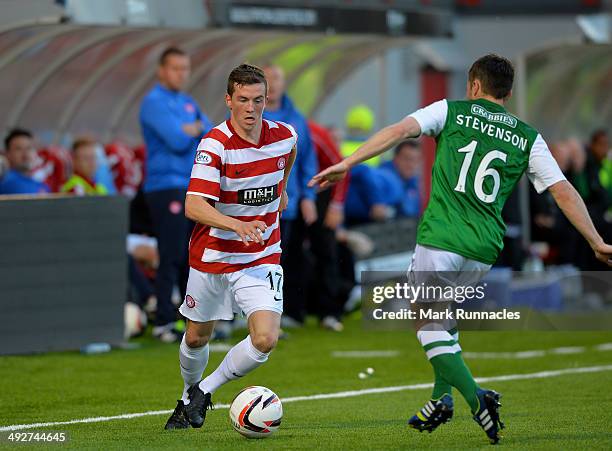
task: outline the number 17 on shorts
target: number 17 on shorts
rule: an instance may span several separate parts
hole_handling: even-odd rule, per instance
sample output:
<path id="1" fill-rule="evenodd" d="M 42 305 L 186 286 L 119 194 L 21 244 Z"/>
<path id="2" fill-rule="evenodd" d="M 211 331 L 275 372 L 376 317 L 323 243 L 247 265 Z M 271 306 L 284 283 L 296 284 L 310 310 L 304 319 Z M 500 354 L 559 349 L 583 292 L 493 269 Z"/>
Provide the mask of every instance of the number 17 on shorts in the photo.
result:
<path id="1" fill-rule="evenodd" d="M 273 290 L 274 301 L 281 302 L 282 304 L 283 298 L 283 274 L 281 268 L 278 269 L 270 270 L 266 277 L 270 284 L 270 290 Z"/>

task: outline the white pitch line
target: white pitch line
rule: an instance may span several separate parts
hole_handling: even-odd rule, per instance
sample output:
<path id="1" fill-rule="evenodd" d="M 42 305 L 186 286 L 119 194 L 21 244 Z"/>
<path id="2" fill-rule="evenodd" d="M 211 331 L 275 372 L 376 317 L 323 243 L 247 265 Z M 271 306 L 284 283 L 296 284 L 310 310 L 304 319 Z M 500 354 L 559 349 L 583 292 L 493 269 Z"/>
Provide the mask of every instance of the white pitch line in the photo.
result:
<path id="1" fill-rule="evenodd" d="M 381 357 L 386 358 L 395 357 L 400 354 L 400 350 L 354 350 L 352 351 L 333 351 L 331 354 L 332 357 L 337 358 L 374 358 Z"/>
<path id="2" fill-rule="evenodd" d="M 387 393 L 432 388 L 432 382 L 408 385 L 383 387 L 339 392 L 282 398 L 282 403 L 353 397 L 372 394 Z M 85 423 L 94 423 L 115 420 L 136 418 L 145 416 L 166 415 L 172 412 L 172 410 L 158 410 L 145 412 L 102 417 L 93 417 L 66 421 L 12 425 L 0 427 L 0 432 L 67 425 Z M 598 366 L 571 368 L 538 372 L 534 373 L 514 374 L 476 378 L 478 383 L 487 382 L 548 378 L 570 374 L 593 373 L 607 371 L 612 371 L 612 365 Z M 214 407 L 220 409 L 230 408 L 228 404 L 219 404 Z"/>
<path id="3" fill-rule="evenodd" d="M 500 358 L 505 359 L 523 359 L 539 357 L 546 355 L 546 351 L 542 350 L 533 350 L 531 351 L 507 352 L 477 352 L 463 351 L 462 353 L 465 358 L 478 359 L 496 359 Z"/>
<path id="4" fill-rule="evenodd" d="M 579 347 L 560 347 L 551 349 L 550 352 L 557 354 L 571 354 L 582 353 L 586 352 L 586 348 L 578 346 Z"/>
<path id="5" fill-rule="evenodd" d="M 476 352 L 464 351 L 462 356 L 472 359 L 525 359 L 541 357 L 552 354 L 563 355 L 586 353 L 589 349 L 583 346 L 575 346 L 573 347 L 560 347 L 543 350 L 533 350 L 510 352 Z M 349 351 L 332 351 L 331 356 L 335 358 L 389 358 L 396 357 L 401 354 L 399 350 L 353 350 Z M 604 343 L 591 348 L 598 351 L 608 351 L 612 350 L 612 343 Z"/>
<path id="6" fill-rule="evenodd" d="M 463 352 L 463 356 L 467 358 L 478 359 L 495 359 L 499 358 L 506 359 L 524 359 L 540 357 L 547 355 L 555 354 L 560 355 L 579 354 L 587 352 L 589 348 L 582 346 L 576 346 L 574 347 L 559 347 L 546 350 L 533 350 L 513 352 L 473 352 L 467 351 Z M 592 347 L 598 351 L 605 351 L 612 350 L 612 343 L 605 343 Z"/>

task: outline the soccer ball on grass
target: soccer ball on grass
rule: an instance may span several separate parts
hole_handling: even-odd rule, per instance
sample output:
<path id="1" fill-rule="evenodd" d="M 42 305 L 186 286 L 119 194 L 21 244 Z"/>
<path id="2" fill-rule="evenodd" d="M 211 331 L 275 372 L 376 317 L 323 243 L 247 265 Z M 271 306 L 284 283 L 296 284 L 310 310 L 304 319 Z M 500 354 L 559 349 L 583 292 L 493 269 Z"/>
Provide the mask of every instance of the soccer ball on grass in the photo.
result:
<path id="1" fill-rule="evenodd" d="M 252 386 L 244 389 L 235 397 L 231 404 L 229 412 L 230 420 L 234 429 L 242 435 L 248 438 L 263 438 L 272 435 L 280 426 L 283 413 L 281 401 L 276 394 L 266 387 L 258 386 Z"/>

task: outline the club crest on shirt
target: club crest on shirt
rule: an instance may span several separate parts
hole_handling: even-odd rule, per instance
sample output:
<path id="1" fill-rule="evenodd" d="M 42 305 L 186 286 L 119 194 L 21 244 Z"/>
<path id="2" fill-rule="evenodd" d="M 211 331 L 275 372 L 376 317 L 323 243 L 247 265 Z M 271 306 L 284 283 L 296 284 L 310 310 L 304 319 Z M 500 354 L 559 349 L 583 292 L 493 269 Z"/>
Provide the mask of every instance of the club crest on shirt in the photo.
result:
<path id="1" fill-rule="evenodd" d="M 277 162 L 277 165 L 278 169 L 284 169 L 286 164 L 286 160 L 285 157 L 280 157 Z"/>
<path id="2" fill-rule="evenodd" d="M 189 113 L 193 113 L 195 112 L 195 108 L 193 104 L 189 103 L 187 103 L 184 105 L 185 111 L 187 111 Z"/>
<path id="3" fill-rule="evenodd" d="M 196 153 L 195 162 L 198 164 L 204 164 L 206 165 L 211 163 L 213 159 L 212 160 L 212 156 L 208 153 L 204 151 L 199 151 Z"/>
<path id="4" fill-rule="evenodd" d="M 190 295 L 186 295 L 185 302 L 188 308 L 194 308 L 196 304 L 196 302 L 192 296 Z"/>

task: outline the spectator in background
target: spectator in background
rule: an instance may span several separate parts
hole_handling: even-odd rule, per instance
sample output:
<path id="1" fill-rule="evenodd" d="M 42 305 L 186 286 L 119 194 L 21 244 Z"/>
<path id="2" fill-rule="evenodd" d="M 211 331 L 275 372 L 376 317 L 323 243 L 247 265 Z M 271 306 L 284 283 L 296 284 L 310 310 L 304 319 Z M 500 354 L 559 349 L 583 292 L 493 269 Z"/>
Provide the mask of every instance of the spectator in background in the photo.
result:
<path id="1" fill-rule="evenodd" d="M 582 172 L 575 176 L 576 184 L 579 188 L 580 193 L 588 207 L 596 226 L 599 219 L 603 217 L 605 212 L 610 205 L 610 200 L 607 190 L 603 185 L 600 176 L 602 172 L 603 164 L 608 155 L 610 149 L 608 135 L 605 130 L 601 129 L 593 132 L 589 143 L 586 147 L 587 151 L 586 163 Z"/>
<path id="2" fill-rule="evenodd" d="M 284 122 L 292 125 L 298 134 L 297 153 L 292 172 L 285 188 L 290 202 L 280 218 L 282 255 L 281 264 L 285 270 L 284 296 L 285 300 L 284 313 L 282 320 L 284 327 L 298 327 L 302 316 L 301 309 L 302 303 L 296 299 L 304 294 L 301 290 L 301 276 L 299 269 L 302 265 L 304 256 L 303 249 L 303 240 L 299 233 L 294 233 L 294 228 L 303 229 L 303 225 L 310 226 L 317 220 L 317 207 L 315 203 L 316 193 L 315 189 L 307 187 L 307 183 L 317 170 L 317 164 L 306 119 L 295 107 L 285 92 L 285 79 L 283 70 L 278 65 L 267 64 L 263 67 L 268 85 L 268 95 L 266 108 L 263 114 L 264 119 Z"/>
<path id="3" fill-rule="evenodd" d="M 599 178 L 602 186 L 607 190 L 609 199 L 612 199 L 612 149 L 609 149 L 601 160 L 601 168 L 599 174 Z M 609 146 L 607 138 L 603 139 L 606 145 L 598 144 L 602 149 Z M 608 213 L 612 213 L 612 205 L 609 205 Z M 600 137 L 600 141 L 602 140 Z"/>
<path id="4" fill-rule="evenodd" d="M 386 179 L 378 169 L 364 164 L 359 164 L 351 169 L 349 187 L 345 205 L 345 221 L 346 225 L 354 225 L 371 222 L 382 222 L 394 217 L 395 213 L 394 209 L 389 202 L 396 202 L 399 196 L 399 186 Z"/>
<path id="5" fill-rule="evenodd" d="M 595 227 L 600 231 L 603 239 L 607 242 L 612 239 L 612 223 L 607 215 L 607 211 L 612 205 L 612 201 L 604 184 L 608 156 L 610 149 L 609 139 L 607 131 L 600 128 L 592 133 L 590 141 L 586 147 L 587 151 L 586 163 L 582 172 L 578 173 L 572 180 L 578 191 L 584 200 Z M 591 255 L 584 243 L 580 242 L 585 260 L 581 266 L 582 270 L 600 270 L 605 267 Z"/>
<path id="6" fill-rule="evenodd" d="M 50 192 L 59 192 L 61 188 L 72 172 L 72 159 L 70 151 L 60 146 L 50 146 L 37 149 L 32 168 L 30 172 L 30 177 L 35 180 L 43 183 L 49 187 Z"/>
<path id="7" fill-rule="evenodd" d="M 367 140 L 373 129 L 375 122 L 375 116 L 371 109 L 366 105 L 360 104 L 349 109 L 346 115 L 345 121 L 346 129 L 346 135 L 344 140 L 341 145 L 341 155 L 345 158 L 353 153 Z M 374 156 L 363 163 L 372 166 L 378 166 L 381 160 L 379 156 Z"/>
<path id="8" fill-rule="evenodd" d="M 164 342 L 179 341 L 181 333 L 175 329 L 176 314 L 172 298 L 173 289 L 177 284 L 184 299 L 188 270 L 188 243 L 193 224 L 184 216 L 184 202 L 198 141 L 211 127 L 209 120 L 200 110 L 195 100 L 183 92 L 190 76 L 190 60 L 187 54 L 178 48 L 172 47 L 165 50 L 160 57 L 157 73 L 159 82 L 143 99 L 140 111 L 140 122 L 147 152 L 146 173 L 143 189 L 158 242 L 160 261 L 156 279 L 157 313 L 153 335 Z"/>
<path id="9" fill-rule="evenodd" d="M 420 143 L 415 140 L 409 140 L 398 144 L 394 150 L 394 155 L 393 159 L 380 165 L 379 169 L 383 177 L 400 187 L 399 193 L 399 197 L 394 204 L 398 217 L 418 217 L 421 211 L 420 184 L 419 174 L 420 170 L 421 154 Z"/>
<path id="10" fill-rule="evenodd" d="M 317 169 L 316 157 L 313 148 L 310 134 L 306 119 L 295 107 L 285 92 L 285 79 L 283 70 L 279 66 L 268 64 L 263 67 L 268 85 L 268 96 L 266 108 L 264 112 L 264 119 L 285 122 L 293 126 L 298 135 L 298 150 L 292 173 L 286 189 L 289 199 L 289 205 L 283 213 L 281 220 L 281 227 L 283 239 L 288 239 L 290 222 L 296 220 L 300 213 L 306 225 L 312 224 L 317 218 L 315 201 L 316 193 L 314 189 L 308 187 L 307 183 L 310 179 L 310 174 L 315 174 Z"/>
<path id="11" fill-rule="evenodd" d="M 36 194 L 47 193 L 50 191 L 48 186 L 31 178 L 31 172 L 36 153 L 33 140 L 33 136 L 28 130 L 16 128 L 10 131 L 5 138 L 5 153 L 9 168 L 5 175 L 0 181 L 0 195 L 17 194 Z"/>
<path id="12" fill-rule="evenodd" d="M 530 193 L 530 203 L 531 237 L 532 241 L 546 242 L 549 246 L 548 253 L 544 257 L 545 263 L 562 264 L 572 264 L 581 268 L 590 260 L 590 248 L 584 248 L 581 237 L 555 203 L 553 197 L 548 191 L 538 194 L 532 189 Z M 577 184 L 576 176 L 583 171 L 586 160 L 586 153 L 580 142 L 574 138 L 568 138 L 556 142 L 550 146 L 550 151 L 566 178 L 571 181 L 580 192 L 581 189 Z"/>
<path id="13" fill-rule="evenodd" d="M 313 259 L 308 271 L 300 271 L 299 274 L 307 274 L 309 277 L 302 277 L 304 292 L 312 302 L 310 308 L 318 317 L 322 327 L 334 331 L 343 331 L 341 319 L 343 313 L 344 299 L 340 298 L 338 291 L 339 267 L 338 244 L 336 238 L 336 231 L 343 222 L 344 203 L 348 186 L 347 179 L 329 189 L 317 193 L 317 220 L 304 231 L 299 232 L 300 237 L 307 235 Z M 317 159 L 319 171 L 343 160 L 338 145 L 333 135 L 324 127 L 312 121 L 307 121 Z"/>
<path id="14" fill-rule="evenodd" d="M 83 137 L 75 140 L 72 147 L 72 160 L 74 173 L 62 187 L 60 192 L 67 193 L 71 193 L 79 196 L 90 195 L 107 195 L 108 192 L 104 185 L 97 183 L 95 178 L 98 168 L 96 142 L 92 139 Z"/>
<path id="15" fill-rule="evenodd" d="M 138 190 L 142 184 L 144 172 L 144 165 L 145 153 L 137 155 L 136 149 L 132 149 L 125 144 L 119 141 L 114 142 L 106 145 L 104 150 L 107 157 L 107 161 L 112 177 L 113 183 L 118 193 L 132 199 L 136 196 Z"/>
<path id="16" fill-rule="evenodd" d="M 346 225 L 353 225 L 375 221 L 380 222 L 395 216 L 395 211 L 391 205 L 399 201 L 400 191 L 399 185 L 392 180 L 386 179 L 383 173 L 376 168 L 380 162 L 380 157 L 376 156 L 351 169 L 349 187 L 345 207 Z M 367 106 L 359 104 L 348 110 L 346 117 L 346 126 L 347 132 L 344 140 L 341 145 L 341 154 L 345 158 L 355 152 L 368 138 L 374 126 L 375 119 L 374 114 Z"/>
<path id="17" fill-rule="evenodd" d="M 335 230 L 344 222 L 344 206 L 349 184 L 349 179 L 348 177 L 334 185 L 328 190 L 318 193 L 317 198 L 317 207 L 318 215 L 323 218 L 323 224 L 330 229 Z M 342 160 L 342 156 L 339 149 L 339 143 L 332 129 L 328 129 L 320 125 L 313 121 L 308 121 L 309 130 L 310 130 L 319 170 L 322 170 Z"/>
<path id="18" fill-rule="evenodd" d="M 97 171 L 95 175 L 95 179 L 100 185 L 104 186 L 108 194 L 111 195 L 117 194 L 117 188 L 115 184 L 110 162 L 104 146 L 97 142 L 96 147 L 96 159 Z"/>

